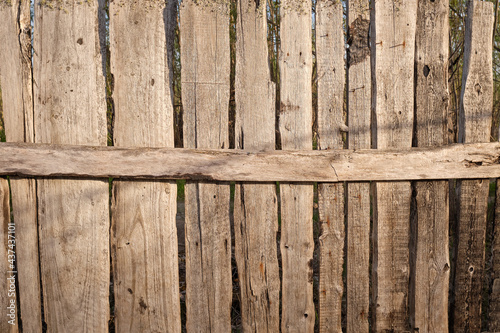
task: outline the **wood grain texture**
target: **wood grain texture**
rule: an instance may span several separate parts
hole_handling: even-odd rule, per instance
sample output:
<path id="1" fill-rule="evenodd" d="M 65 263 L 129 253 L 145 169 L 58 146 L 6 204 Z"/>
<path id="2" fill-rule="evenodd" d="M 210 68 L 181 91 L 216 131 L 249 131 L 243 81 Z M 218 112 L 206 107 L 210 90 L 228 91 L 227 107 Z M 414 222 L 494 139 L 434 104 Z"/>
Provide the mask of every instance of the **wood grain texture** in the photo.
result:
<path id="1" fill-rule="evenodd" d="M 374 122 L 375 129 L 373 141 L 376 148 L 400 147 L 398 148 L 411 147 L 413 123 L 415 34 L 417 2 L 404 0 L 398 1 L 383 0 L 375 2 L 373 15 L 372 54 L 372 64 L 374 88 L 373 94 Z M 409 329 L 408 299 L 409 295 L 409 238 L 411 186 L 408 181 L 398 183 L 376 183 L 374 199 L 374 222 L 373 226 L 374 238 L 373 276 L 374 326 L 375 332 L 382 332 L 386 330 L 405 331 Z"/>
<path id="2" fill-rule="evenodd" d="M 108 330 L 109 310 L 109 278 L 110 274 L 109 245 L 109 199 L 108 180 L 39 180 L 37 185 L 40 256 L 45 320 L 49 331 L 80 332 L 104 332 Z M 36 142 L 43 143 L 106 145 L 106 112 L 103 64 L 104 56 L 102 52 L 99 28 L 105 28 L 97 22 L 103 1 L 79 4 L 75 1 L 35 1 L 34 61 L 34 111 Z"/>
<path id="3" fill-rule="evenodd" d="M 181 332 L 178 261 L 177 233 L 175 220 L 177 209 L 176 201 L 177 187 L 174 181 L 113 181 L 112 248 L 115 294 L 115 320 L 117 332 Z M 115 105 L 114 146 L 157 147 L 174 147 L 173 110 L 170 81 L 171 65 L 167 56 L 168 48 L 173 42 L 173 37 L 169 33 L 176 21 L 171 21 L 171 14 L 165 2 L 144 1 L 110 3 L 110 36 L 111 72 L 114 78 L 113 100 Z"/>
<path id="4" fill-rule="evenodd" d="M 492 246 L 492 286 L 491 293 L 489 297 L 489 316 L 488 329 L 492 332 L 500 331 L 500 181 L 497 180 L 496 201 L 495 208 L 494 232 Z"/>
<path id="5" fill-rule="evenodd" d="M 315 317 L 313 298 L 313 274 L 312 265 L 314 245 L 312 220 L 313 214 L 313 185 L 280 183 L 281 207 L 281 224 L 282 284 L 282 309 L 281 330 L 289 332 L 313 332 Z M 296 149 L 303 149 L 308 150 L 312 148 L 312 88 L 311 84 L 312 64 L 311 3 L 304 0 L 283 0 L 280 14 L 281 18 L 280 91 L 281 102 L 280 106 L 279 125 L 283 150 Z"/>
<path id="6" fill-rule="evenodd" d="M 440 147 L 376 150 L 350 150 L 280 151 L 256 152 L 238 150 L 153 148 L 92 147 L 65 145 L 57 145 L 0 143 L 0 175 L 66 177 L 116 177 L 144 179 L 150 178 L 173 179 L 270 182 L 275 181 L 314 182 L 362 181 L 456 179 L 466 179 L 500 177 L 500 143 L 466 144 L 457 144 Z"/>
<path id="7" fill-rule="evenodd" d="M 349 47 L 347 51 L 347 107 L 349 132 L 348 133 L 348 148 L 353 149 L 371 149 L 371 75 L 369 38 L 370 16 L 370 6 L 368 0 L 349 0 L 347 4 L 348 38 Z M 370 183 L 347 183 L 347 206 L 347 325 L 346 329 L 348 333 L 367 333 L 369 329 L 369 300 L 370 228 Z"/>
<path id="8" fill-rule="evenodd" d="M 227 148 L 229 143 L 228 120 L 230 62 L 229 35 L 229 1 L 183 1 L 180 10 L 180 21 L 182 96 L 184 115 L 184 147 L 195 148 Z M 231 330 L 230 314 L 232 297 L 231 253 L 231 234 L 229 217 L 230 205 L 230 189 L 228 183 L 199 183 L 187 182 L 185 189 L 186 235 L 186 294 L 187 332 L 225 332 Z"/>
<path id="9" fill-rule="evenodd" d="M 412 217 L 411 263 L 414 276 L 411 280 L 410 315 L 413 329 L 422 332 L 448 332 L 448 292 L 450 271 L 448 226 L 449 218 L 449 187 L 446 181 L 438 182 L 417 182 L 413 184 L 415 194 L 415 210 Z M 449 0 L 434 1 L 418 1 L 415 49 L 415 95 L 415 131 L 414 135 L 418 147 L 443 145 L 447 143 L 447 118 L 449 96 L 448 87 L 448 53 L 449 25 L 448 20 Z"/>
<path id="10" fill-rule="evenodd" d="M 275 183 L 253 184 L 236 184 L 234 204 L 235 255 L 237 263 L 241 296 L 241 307 L 242 327 L 244 332 L 279 332 L 280 279 L 277 252 L 278 210 Z M 251 0 L 239 0 L 238 5 L 238 13 L 236 27 L 236 65 L 235 88 L 236 110 L 236 149 L 261 149 L 272 150 L 275 146 L 275 86 L 270 80 L 268 61 L 267 28 L 266 6 L 264 2 L 259 3 Z"/>
<path id="11" fill-rule="evenodd" d="M 489 185 L 489 180 L 469 180 L 458 183 L 459 189 L 458 236 L 456 250 L 456 268 L 454 286 L 453 331 L 458 332 L 479 332 L 481 328 L 481 307 L 484 270 L 486 222 Z M 465 35 L 464 54 L 464 62 L 462 82 L 462 92 L 460 102 L 459 127 L 459 141 L 464 143 L 477 142 L 489 142 L 492 116 L 493 95 L 492 50 L 491 43 L 494 17 L 492 3 L 473 1 L 469 1 L 468 6 Z"/>
<path id="12" fill-rule="evenodd" d="M 0 85 L 4 87 L 2 91 L 4 120 L 6 127 L 6 139 L 10 142 L 34 142 L 32 83 L 30 1 L 13 0 L 10 7 L 0 4 L 0 34 L 3 38 L 0 53 Z M 39 263 L 36 188 L 35 179 L 17 179 L 11 178 L 10 182 L 11 186 L 13 213 L 16 226 L 16 241 L 18 246 L 16 250 L 18 264 L 18 276 L 20 312 L 24 330 L 30 332 L 42 332 Z"/>
<path id="13" fill-rule="evenodd" d="M 11 246 L 15 245 L 15 233 L 10 233 L 9 229 L 14 228 L 15 231 L 15 226 L 11 224 L 10 215 L 9 185 L 7 179 L 0 178 L 0 273 L 2 278 L 0 283 L 0 287 L 2 291 L 0 295 L 0 305 L 5 312 L 4 318 L 0 322 L 0 332 L 15 333 L 19 332 L 16 293 L 16 274 L 15 269 L 16 259 L 16 248 Z"/>
<path id="14" fill-rule="evenodd" d="M 341 2 L 317 1 L 316 16 L 316 50 L 317 72 L 318 106 L 318 143 L 319 149 L 343 149 L 343 139 L 342 135 L 345 130 L 345 124 L 343 114 L 343 105 L 345 80 L 344 57 L 345 49 L 342 22 L 343 10 Z M 344 228 L 344 184 L 318 183 L 318 202 L 320 230 L 319 240 L 320 252 L 319 263 L 320 267 L 319 288 L 319 332 L 341 332 L 341 315 L 343 288 L 342 274 L 343 270 Z"/>

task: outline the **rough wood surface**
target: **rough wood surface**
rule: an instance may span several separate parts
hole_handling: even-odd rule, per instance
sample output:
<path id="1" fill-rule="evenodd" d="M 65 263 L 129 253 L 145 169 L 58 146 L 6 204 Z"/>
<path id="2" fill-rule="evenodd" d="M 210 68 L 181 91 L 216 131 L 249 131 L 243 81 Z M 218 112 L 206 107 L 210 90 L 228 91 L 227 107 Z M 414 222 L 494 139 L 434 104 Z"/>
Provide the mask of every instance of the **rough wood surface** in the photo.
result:
<path id="1" fill-rule="evenodd" d="M 0 175 L 34 176 L 97 177 L 150 178 L 174 179 L 269 182 L 273 181 L 314 182 L 362 181 L 456 179 L 466 179 L 500 177 L 500 143 L 468 144 L 464 145 L 458 144 L 438 147 L 378 150 L 357 150 L 285 151 L 255 152 L 236 150 L 220 150 L 192 149 L 96 147 L 0 143 Z"/>
<path id="2" fill-rule="evenodd" d="M 246 184 L 236 184 L 234 210 L 235 255 L 237 263 L 241 296 L 241 307 L 242 327 L 244 332 L 279 332 L 280 281 L 277 254 L 278 209 L 275 184 Z M 235 96 L 236 102 L 236 149 L 263 149 L 272 150 L 275 146 L 275 85 L 271 82 L 268 61 L 266 2 L 256 2 L 252 0 L 239 0 L 238 5 L 238 14 L 237 19 Z"/>
<path id="3" fill-rule="evenodd" d="M 229 148 L 228 121 L 230 59 L 229 36 L 229 2 L 208 0 L 198 1 L 189 0 L 182 2 L 180 10 L 180 23 L 182 95 L 184 115 L 184 147 L 195 148 Z M 186 296 L 187 332 L 227 332 L 231 330 L 232 275 L 231 270 L 231 235 L 229 215 L 230 207 L 230 184 L 198 183 L 188 182 L 185 187 L 186 237 Z"/>
<path id="4" fill-rule="evenodd" d="M 4 316 L 0 322 L 0 331 L 7 333 L 16 333 L 19 331 L 18 326 L 18 313 L 16 297 L 16 279 L 17 273 L 15 269 L 16 262 L 15 233 L 8 232 L 15 226 L 11 225 L 10 214 L 9 185 L 6 179 L 0 177 L 0 272 L 1 276 L 0 285 L 2 292 L 0 295 L 0 305 L 5 312 Z"/>
<path id="5" fill-rule="evenodd" d="M 372 38 L 372 65 L 374 85 L 373 100 L 375 129 L 373 141 L 376 148 L 396 147 L 400 148 L 411 147 L 413 123 L 415 34 L 417 2 L 403 0 L 399 1 L 383 0 L 374 3 Z M 408 308 L 409 286 L 409 239 L 411 186 L 408 181 L 398 183 L 375 183 L 374 218 L 373 228 L 374 236 L 373 276 L 374 328 L 375 332 L 382 332 L 386 330 L 405 331 L 409 329 L 409 313 Z"/>
<path id="6" fill-rule="evenodd" d="M 370 20 L 370 9 L 368 0 L 350 0 L 347 4 L 348 36 L 347 75 L 348 138 L 348 148 L 353 149 L 371 149 L 371 80 L 369 34 Z M 370 242 L 370 183 L 347 183 L 347 206 L 347 325 L 346 329 L 348 333 L 367 333 L 369 329 L 369 276 Z"/>
<path id="7" fill-rule="evenodd" d="M 487 201 L 489 190 L 489 180 L 470 180 L 461 182 L 459 188 L 458 236 L 456 250 L 456 266 L 454 286 L 453 331 L 458 332 L 479 332 L 481 328 L 481 308 L 484 271 L 485 241 L 487 209 Z M 469 1 L 465 34 L 463 75 L 462 80 L 462 93 L 460 103 L 459 126 L 459 142 L 467 143 L 478 142 L 490 142 L 493 100 L 492 45 L 493 18 L 493 3 L 474 1 Z"/>
<path id="8" fill-rule="evenodd" d="M 0 84 L 3 88 L 2 92 L 4 121 L 6 128 L 6 139 L 10 142 L 34 142 L 33 117 L 31 43 L 30 1 L 13 0 L 10 7 L 0 3 L 0 36 L 2 36 L 2 47 L 0 51 Z M 20 308 L 20 314 L 24 330 L 28 332 L 42 332 L 40 285 L 36 190 L 36 184 L 34 179 L 10 179 L 11 186 L 13 213 L 16 226 L 16 252 L 18 263 L 18 277 Z"/>
<path id="9" fill-rule="evenodd" d="M 421 332 L 448 332 L 448 294 L 450 270 L 448 229 L 449 211 L 448 195 L 449 191 L 448 181 L 438 182 L 418 182 L 414 183 L 415 201 L 415 210 L 412 217 L 411 263 L 414 276 L 411 280 L 410 314 L 412 328 Z M 448 110 L 448 52 L 449 27 L 448 20 L 449 4 L 448 0 L 434 2 L 418 0 L 415 54 L 416 85 L 415 90 L 415 117 L 416 123 L 414 136 L 419 147 L 443 145 L 447 143 L 447 128 L 446 118 Z"/>
<path id="10" fill-rule="evenodd" d="M 495 209 L 494 232 L 492 246 L 492 287 L 489 302 L 489 318 L 488 329 L 492 332 L 496 332 L 500 331 L 500 181 L 497 179 L 497 185 Z"/>
<path id="11" fill-rule="evenodd" d="M 282 309 L 281 330 L 289 332 L 313 332 L 314 327 L 315 315 L 313 300 L 313 272 L 312 268 L 314 244 L 312 219 L 313 215 L 313 185 L 280 183 L 281 209 L 281 240 L 280 244 L 282 257 Z M 294 149 L 303 149 L 308 150 L 312 148 L 312 91 L 311 82 L 312 66 L 311 3 L 303 0 L 283 0 L 281 10 L 280 93 L 281 101 L 280 105 L 279 126 L 283 150 Z"/>
<path id="12" fill-rule="evenodd" d="M 342 22 L 343 10 L 341 2 L 334 2 L 321 0 L 316 3 L 316 48 L 318 103 L 318 143 L 319 149 L 343 149 L 343 131 L 345 131 L 345 123 L 343 117 L 345 75 L 344 64 L 344 57 L 345 49 Z M 343 269 L 344 229 L 344 184 L 318 183 L 318 203 L 320 230 L 319 243 L 320 249 L 319 268 L 320 272 L 319 283 L 319 332 L 341 332 L 341 315 L 343 288 L 342 273 Z"/>
<path id="13" fill-rule="evenodd" d="M 37 185 L 40 255 L 45 320 L 49 331 L 74 332 L 104 332 L 108 330 L 109 310 L 109 278 L 110 274 L 109 243 L 109 197 L 108 180 L 38 180 Z M 102 52 L 99 28 L 105 28 L 97 22 L 103 2 L 78 3 L 74 1 L 35 1 L 34 62 L 34 111 L 36 143 L 106 145 L 106 112 L 103 64 L 104 56 Z"/>
<path id="14" fill-rule="evenodd" d="M 181 332 L 176 219 L 177 205 L 177 187 L 174 181 L 113 181 L 112 248 L 115 294 L 115 322 L 117 332 Z M 167 55 L 167 42 L 173 44 L 173 36 L 167 35 L 171 24 L 169 10 L 165 2 L 153 2 L 145 0 L 127 3 L 110 2 L 110 48 L 111 72 L 114 78 L 113 100 L 115 105 L 114 146 L 157 147 L 174 147 L 173 110 L 170 81 L 171 71 Z"/>

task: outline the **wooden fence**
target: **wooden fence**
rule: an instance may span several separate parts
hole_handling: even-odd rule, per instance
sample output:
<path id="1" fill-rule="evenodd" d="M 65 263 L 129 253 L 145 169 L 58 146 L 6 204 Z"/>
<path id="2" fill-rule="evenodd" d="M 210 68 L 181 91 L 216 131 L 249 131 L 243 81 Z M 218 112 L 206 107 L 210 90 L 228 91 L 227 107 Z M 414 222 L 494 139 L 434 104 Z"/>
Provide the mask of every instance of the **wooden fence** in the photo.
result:
<path id="1" fill-rule="evenodd" d="M 474 0 L 468 4 L 458 145 L 448 145 L 448 0 L 347 0 L 347 46 L 344 41 L 343 6 L 341 1 L 319 0 L 313 17 L 309 0 L 282 0 L 279 97 L 268 66 L 266 2 L 247 0 L 237 1 L 236 37 L 234 150 L 229 150 L 230 51 L 229 0 L 184 0 L 179 8 L 184 148 L 174 148 L 173 65 L 177 3 L 173 1 L 35 0 L 33 19 L 28 0 L 0 0 L 0 73 L 7 142 L 0 144 L 0 174 L 10 179 L 0 178 L 0 332 L 27 332 L 229 332 L 236 328 L 246 332 L 459 332 L 500 331 L 500 203 L 497 207 L 492 241 L 485 245 L 490 178 L 500 177 L 500 143 L 490 143 L 493 91 L 492 56 L 493 4 Z M 176 225 L 177 179 L 185 179 L 185 300 L 179 293 L 179 251 Z M 106 79 L 111 74 L 114 109 L 113 146 L 107 146 Z M 318 149 L 313 151 L 312 57 L 316 60 Z M 241 325 L 232 327 L 233 281 L 237 281 Z M 320 236 L 314 234 L 315 206 L 319 215 Z M 275 151 L 277 128 L 283 151 Z M 230 181 L 236 181 L 233 200 Z M 487 272 L 485 258 L 492 258 Z"/>

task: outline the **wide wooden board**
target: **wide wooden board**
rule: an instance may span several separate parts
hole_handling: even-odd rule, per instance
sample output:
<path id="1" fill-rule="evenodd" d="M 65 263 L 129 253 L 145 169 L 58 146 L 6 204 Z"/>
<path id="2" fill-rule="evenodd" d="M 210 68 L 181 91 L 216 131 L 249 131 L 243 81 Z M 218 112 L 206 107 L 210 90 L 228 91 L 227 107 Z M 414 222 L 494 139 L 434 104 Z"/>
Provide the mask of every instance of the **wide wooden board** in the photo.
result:
<path id="1" fill-rule="evenodd" d="M 244 332 L 279 332 L 280 279 L 277 254 L 278 206 L 276 194 L 276 187 L 275 183 L 259 184 L 236 184 L 234 203 L 235 256 L 238 268 L 239 282 L 241 294 L 241 307 L 242 327 Z M 235 88 L 236 110 L 235 134 L 236 148 L 243 149 L 275 149 L 275 86 L 270 80 L 268 61 L 267 28 L 266 3 L 249 0 L 239 0 L 236 28 L 236 65 Z"/>
<path id="2" fill-rule="evenodd" d="M 449 218 L 448 181 L 438 182 L 417 182 L 413 184 L 415 195 L 415 210 L 412 217 L 411 263 L 414 276 L 411 280 L 410 313 L 412 328 L 421 332 L 448 332 L 448 294 L 450 270 L 449 253 L 448 224 Z M 448 21 L 449 1 L 445 0 L 436 2 L 422 0 L 418 1 L 415 55 L 415 125 L 414 137 L 419 147 L 443 145 L 447 143 L 447 134 L 446 121 L 449 97 L 448 88 L 448 55 L 449 25 Z"/>
<path id="3" fill-rule="evenodd" d="M 313 214 L 313 184 L 300 184 L 280 183 L 281 209 L 281 240 L 280 244 L 282 259 L 282 307 L 281 330 L 289 332 L 313 332 L 315 317 L 313 298 L 313 273 L 312 266 L 314 245 L 312 220 Z M 312 65 L 311 2 L 304 0 L 283 0 L 280 14 L 281 18 L 280 93 L 279 127 L 281 137 L 282 149 L 303 149 L 308 150 L 312 148 L 312 89 L 311 85 Z"/>
<path id="4" fill-rule="evenodd" d="M 456 256 L 456 265 L 454 287 L 453 330 L 457 332 L 475 332 L 481 330 L 481 305 L 484 274 L 485 242 L 487 210 L 487 202 L 489 190 L 489 180 L 467 180 L 458 184 L 459 191 L 458 196 L 459 205 Z M 490 138 L 493 102 L 492 41 L 493 21 L 493 4 L 488 2 L 470 1 L 468 5 L 464 47 L 464 59 L 459 119 L 459 142 L 467 143 L 478 142 L 489 142 Z"/>
<path id="5" fill-rule="evenodd" d="M 32 84 L 32 52 L 31 35 L 30 2 L 26 1 L 13 0 L 8 7 L 3 2 L 0 6 L 0 34 L 2 38 L 2 47 L 0 51 L 0 83 L 2 87 L 3 111 L 7 142 L 34 142 Z M 36 188 L 36 182 L 32 179 L 20 179 L 10 178 L 14 220 L 16 227 L 16 252 L 18 263 L 18 276 L 20 311 L 23 326 L 23 330 L 31 332 L 42 332 L 39 263 Z"/>
<path id="6" fill-rule="evenodd" d="M 113 281 L 115 288 L 115 323 L 117 332 L 138 332 L 143 331 L 180 332 L 181 328 L 176 217 L 177 207 L 176 203 L 177 187 L 174 181 L 125 181 L 117 180 L 113 182 L 112 237 Z M 171 67 L 167 53 L 173 44 L 173 35 L 169 34 L 176 22 L 171 20 L 172 7 L 163 2 L 143 1 L 132 2 L 110 2 L 110 52 L 111 70 L 114 80 L 113 100 L 115 107 L 114 135 L 114 146 L 157 147 L 174 147 L 173 109 L 171 91 Z"/>
<path id="7" fill-rule="evenodd" d="M 347 53 L 347 108 L 349 133 L 347 133 L 348 139 L 348 148 L 353 149 L 371 149 L 371 93 L 372 89 L 371 80 L 369 35 L 370 23 L 370 13 L 369 0 L 348 0 L 347 5 L 348 39 L 349 47 Z M 370 234 L 370 183 L 347 183 L 347 190 L 347 294 L 347 333 L 369 332 L 369 294 Z"/>
<path id="8" fill-rule="evenodd" d="M 108 180 L 39 180 L 37 184 L 40 257 L 45 321 L 49 331 L 78 332 L 104 332 L 108 330 L 110 261 L 109 248 L 109 197 Z M 103 2 L 89 2 L 44 0 L 35 2 L 34 63 L 34 101 L 35 143 L 106 145 L 106 116 L 104 74 L 104 55 L 102 45 L 106 41 L 100 39 L 99 28 L 105 28 L 98 21 Z"/>
<path id="9" fill-rule="evenodd" d="M 318 104 L 318 149 L 342 149 L 345 126 L 343 107 L 345 79 L 344 58 L 345 47 L 342 23 L 343 9 L 341 2 L 335 2 L 320 0 L 316 6 L 316 53 Z M 343 286 L 342 278 L 344 253 L 344 184 L 318 183 L 318 203 L 320 230 L 319 243 L 320 249 L 319 268 L 320 272 L 319 283 L 319 332 L 341 332 L 341 317 Z"/>
<path id="10" fill-rule="evenodd" d="M 372 39 L 372 53 L 374 126 L 373 139 L 375 149 L 395 147 L 401 148 L 411 147 L 413 123 L 415 34 L 417 2 L 404 0 L 395 1 L 383 0 L 374 3 Z M 411 187 L 408 181 L 398 183 L 376 183 L 374 198 L 374 221 L 373 225 L 374 239 L 373 272 L 374 332 L 382 332 L 386 330 L 405 331 L 409 329 L 409 313 L 408 309 L 409 289 L 409 238 Z"/>
<path id="11" fill-rule="evenodd" d="M 64 177 L 100 177 L 147 178 L 265 182 L 276 181 L 311 182 L 365 181 L 455 179 L 466 179 L 500 177 L 500 143 L 468 144 L 459 144 L 437 147 L 378 150 L 350 150 L 280 151 L 256 152 L 238 150 L 200 149 L 93 147 L 57 145 L 0 143 L 0 174 L 4 175 Z"/>
<path id="12" fill-rule="evenodd" d="M 182 2 L 180 10 L 180 24 L 182 96 L 184 115 L 184 147 L 195 148 L 229 148 L 228 121 L 230 59 L 229 36 L 229 2 L 208 0 L 200 1 L 187 0 Z M 200 183 L 188 182 L 185 187 L 186 245 L 186 296 L 187 328 L 188 332 L 225 332 L 231 330 L 231 320 L 230 316 L 232 295 L 230 208 L 230 189 L 229 184 Z"/>

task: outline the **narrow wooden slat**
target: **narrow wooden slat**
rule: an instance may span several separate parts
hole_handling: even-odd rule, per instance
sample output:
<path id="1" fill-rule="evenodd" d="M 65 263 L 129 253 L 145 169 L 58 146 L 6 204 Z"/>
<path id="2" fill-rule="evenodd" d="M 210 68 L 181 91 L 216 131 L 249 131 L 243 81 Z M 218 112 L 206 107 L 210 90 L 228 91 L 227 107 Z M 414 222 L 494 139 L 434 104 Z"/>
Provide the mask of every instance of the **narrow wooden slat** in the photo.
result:
<path id="1" fill-rule="evenodd" d="M 317 2 L 316 13 L 316 46 L 318 105 L 318 130 L 319 138 L 318 143 L 319 149 L 343 149 L 342 131 L 346 129 L 343 117 L 343 106 L 345 78 L 344 61 L 344 55 L 345 49 L 342 22 L 343 10 L 341 2 L 333 2 L 321 0 Z M 343 287 L 342 274 L 343 270 L 344 228 L 344 185 L 340 183 L 336 184 L 318 183 L 318 201 L 320 230 L 319 243 L 320 247 L 319 308 L 319 332 L 341 332 L 341 316 Z"/>
<path id="2" fill-rule="evenodd" d="M 348 126 L 348 148 L 353 149 L 371 149 L 371 79 L 369 38 L 370 16 L 369 0 L 349 0 L 347 4 L 347 13 L 348 27 L 347 86 Z M 369 264 L 370 254 L 370 183 L 347 183 L 347 326 L 347 333 L 366 333 L 369 329 Z"/>
<path id="3" fill-rule="evenodd" d="M 241 296 L 241 307 L 242 327 L 244 332 L 279 332 L 279 322 L 280 282 L 276 239 L 278 228 L 278 218 L 276 188 L 275 183 L 261 184 L 245 184 L 236 184 L 234 210 L 235 246 L 235 255 L 237 263 Z M 239 0 L 238 4 L 236 50 L 235 96 L 236 102 L 236 149 L 275 149 L 275 86 L 270 80 L 268 61 L 266 3 L 249 0 Z"/>
<path id="4" fill-rule="evenodd" d="M 16 272 L 15 268 L 16 262 L 16 251 L 15 246 L 15 232 L 9 232 L 9 228 L 15 228 L 10 219 L 10 214 L 9 185 L 6 179 L 0 177 L 0 273 L 2 278 L 0 283 L 0 287 L 2 291 L 0 295 L 0 305 L 5 312 L 4 318 L 0 322 L 0 332 L 15 333 L 19 331 L 18 326 L 18 315 L 16 295 Z"/>
<path id="5" fill-rule="evenodd" d="M 282 257 L 282 309 L 281 330 L 288 332 L 314 332 L 315 314 L 313 300 L 313 271 L 312 266 L 314 245 L 312 220 L 313 214 L 313 184 L 300 184 L 280 183 L 281 209 L 281 240 L 280 245 Z M 281 45 L 280 68 L 280 105 L 279 126 L 283 150 L 294 149 L 304 149 L 308 150 L 312 148 L 312 89 L 311 82 L 312 66 L 311 3 L 303 0 L 283 0 L 281 8 Z"/>
<path id="6" fill-rule="evenodd" d="M 184 115 L 184 147 L 195 148 L 227 148 L 229 143 L 228 128 L 229 82 L 230 69 L 229 27 L 229 2 L 221 2 L 208 0 L 200 1 L 183 1 L 180 10 L 180 22 L 182 95 Z M 230 314 L 232 297 L 231 252 L 231 234 L 229 217 L 230 191 L 229 184 L 199 183 L 188 182 L 185 187 L 186 245 L 186 296 L 187 328 L 188 332 L 227 332 L 231 330 Z"/>
<path id="7" fill-rule="evenodd" d="M 115 294 L 115 320 L 117 332 L 180 332 L 181 328 L 176 217 L 177 185 L 172 181 L 113 181 L 112 248 Z M 173 109 L 170 84 L 171 68 L 167 61 L 167 45 L 173 43 L 173 36 L 167 35 L 175 21 L 172 21 L 165 2 L 153 2 L 146 0 L 126 3 L 110 2 L 110 53 L 111 69 L 114 79 L 113 101 L 115 105 L 114 146 L 133 146 L 137 147 L 174 146 Z"/>
<path id="8" fill-rule="evenodd" d="M 397 148 L 411 147 L 413 120 L 414 78 L 413 74 L 414 62 L 415 30 L 417 3 L 413 1 L 399 1 L 383 0 L 375 2 L 372 40 L 373 64 L 374 92 L 373 92 L 375 131 L 374 142 L 377 148 L 399 147 Z M 373 269 L 374 331 L 381 332 L 386 330 L 405 331 L 409 329 L 408 297 L 409 289 L 409 229 L 411 190 L 409 181 L 397 183 L 376 183 L 374 198 L 374 246 Z"/>
<path id="9" fill-rule="evenodd" d="M 489 180 L 469 180 L 459 183 L 459 193 L 458 232 L 454 289 L 455 300 L 453 314 L 453 331 L 458 332 L 479 332 L 481 328 L 481 299 L 484 274 L 485 241 L 487 208 L 487 201 L 489 190 Z M 474 142 L 489 142 L 492 117 L 493 97 L 492 49 L 491 43 L 494 17 L 492 3 L 476 1 L 469 1 L 468 7 L 465 36 L 463 73 L 459 120 L 459 142 L 469 143 Z"/>
<path id="10" fill-rule="evenodd" d="M 109 281 L 110 271 L 109 248 L 109 199 L 108 180 L 38 180 L 37 185 L 41 276 L 43 288 L 44 313 L 49 332 L 103 332 L 108 330 L 109 310 Z M 103 2 L 54 1 L 35 1 L 34 67 L 34 106 L 36 142 L 42 143 L 106 145 L 106 114 L 103 63 L 104 59 L 99 38 L 98 12 L 102 9 Z"/>
<path id="11" fill-rule="evenodd" d="M 449 218 L 448 181 L 438 182 L 416 182 L 414 185 L 416 209 L 412 218 L 412 248 L 411 263 L 414 274 L 411 287 L 410 307 L 413 329 L 422 332 L 448 332 L 448 293 L 450 269 L 449 254 L 448 224 Z M 415 57 L 416 83 L 415 92 L 416 142 L 419 147 L 443 145 L 447 143 L 446 119 L 448 110 L 448 52 L 449 26 L 448 22 L 449 0 L 431 2 L 424 0 L 418 1 Z"/>
<path id="12" fill-rule="evenodd" d="M 495 210 L 494 235 L 493 234 L 492 251 L 492 288 L 489 300 L 489 316 L 488 329 L 492 332 L 500 331 L 500 181 L 497 180 L 497 184 Z"/>
<path id="13" fill-rule="evenodd" d="M 33 118 L 31 40 L 30 1 L 13 0 L 10 7 L 0 4 L 0 12 L 2 17 L 0 27 L 0 35 L 4 37 L 0 54 L 0 70 L 3 104 L 3 111 L 6 128 L 6 139 L 10 142 L 34 142 Z M 20 309 L 20 313 L 24 330 L 30 332 L 42 332 L 39 263 L 36 190 L 35 179 L 19 179 L 11 178 L 12 202 L 14 219 L 16 226 L 16 251 L 18 263 L 18 274 Z"/>

